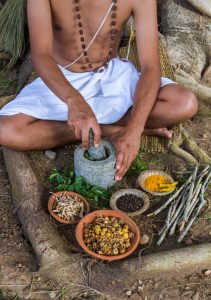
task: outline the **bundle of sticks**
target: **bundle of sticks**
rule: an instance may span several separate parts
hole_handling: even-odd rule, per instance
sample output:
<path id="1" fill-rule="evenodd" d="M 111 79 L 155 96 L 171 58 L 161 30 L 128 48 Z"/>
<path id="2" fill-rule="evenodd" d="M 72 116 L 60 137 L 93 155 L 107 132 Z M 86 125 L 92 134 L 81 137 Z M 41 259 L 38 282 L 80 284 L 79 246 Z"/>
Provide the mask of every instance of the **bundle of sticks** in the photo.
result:
<path id="1" fill-rule="evenodd" d="M 167 234 L 169 233 L 169 236 L 173 235 L 175 231 L 177 226 L 179 227 L 180 235 L 176 242 L 181 242 L 186 235 L 190 229 L 193 223 L 206 203 L 204 196 L 206 189 L 208 186 L 211 176 L 211 166 L 207 165 L 201 171 L 197 165 L 194 170 L 189 177 L 181 187 L 176 191 L 174 195 L 169 198 L 161 207 L 152 213 L 147 216 L 155 216 L 157 215 L 166 208 L 169 207 L 167 215 L 164 226 L 162 228 L 158 233 L 160 237 L 157 243 L 158 247 L 162 243 Z"/>

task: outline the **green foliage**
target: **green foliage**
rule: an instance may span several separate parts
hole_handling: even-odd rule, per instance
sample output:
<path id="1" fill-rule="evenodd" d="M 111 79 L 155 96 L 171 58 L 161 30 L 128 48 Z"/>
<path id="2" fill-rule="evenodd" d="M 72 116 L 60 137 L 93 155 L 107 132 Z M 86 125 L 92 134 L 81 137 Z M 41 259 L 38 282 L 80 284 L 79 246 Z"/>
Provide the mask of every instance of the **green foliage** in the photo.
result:
<path id="1" fill-rule="evenodd" d="M 130 167 L 127 173 L 129 175 L 134 174 L 138 174 L 147 169 L 148 169 L 148 164 L 142 160 L 141 156 L 139 155 L 141 154 L 138 154 Z"/>
<path id="2" fill-rule="evenodd" d="M 18 293 L 14 292 L 11 292 L 7 290 L 0 290 L 0 299 L 3 299 L 1 300 L 6 299 L 4 300 L 8 299 L 12 299 L 16 300 L 20 299 Z"/>
<path id="3" fill-rule="evenodd" d="M 25 0 L 7 0 L 0 11 L 0 50 L 1 50 L 11 55 L 11 59 L 8 66 L 7 65 L 7 70 L 12 68 L 18 59 L 20 57 L 25 45 L 24 36 L 25 11 Z"/>
<path id="4" fill-rule="evenodd" d="M 71 169 L 66 169 L 62 172 L 60 172 L 55 168 L 54 168 L 51 173 L 49 180 L 56 185 L 55 188 L 59 191 L 72 191 L 80 194 L 91 201 L 91 204 L 96 207 L 108 207 L 109 200 L 111 196 L 110 192 L 98 186 L 91 185 L 85 182 L 83 178 L 84 177 L 75 176 L 74 171 L 70 170 Z"/>

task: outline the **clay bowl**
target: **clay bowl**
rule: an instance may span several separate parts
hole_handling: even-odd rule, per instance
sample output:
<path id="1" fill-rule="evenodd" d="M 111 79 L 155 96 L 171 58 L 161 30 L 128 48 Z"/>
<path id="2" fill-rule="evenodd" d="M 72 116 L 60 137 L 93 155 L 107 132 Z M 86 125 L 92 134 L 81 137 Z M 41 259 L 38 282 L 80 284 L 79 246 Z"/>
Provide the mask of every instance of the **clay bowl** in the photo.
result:
<path id="1" fill-rule="evenodd" d="M 55 213 L 53 211 L 53 207 L 56 200 L 56 196 L 54 195 L 58 195 L 59 196 L 65 193 L 66 195 L 73 196 L 71 197 L 77 196 L 79 200 L 80 201 L 84 203 L 84 208 L 85 214 L 88 214 L 89 212 L 89 205 L 85 198 L 83 197 L 79 194 L 73 192 L 67 191 L 59 191 L 57 192 L 56 192 L 49 197 L 48 204 L 48 209 L 52 217 L 58 221 L 59 222 L 63 224 L 76 224 L 78 223 L 80 219 L 72 221 L 68 221 L 61 218 Z"/>
<path id="2" fill-rule="evenodd" d="M 169 175 L 166 173 L 162 171 L 152 170 L 146 170 L 141 173 L 138 178 L 138 182 L 141 188 L 147 192 L 153 195 L 158 196 L 163 196 L 167 195 L 171 193 L 175 190 L 176 186 L 171 190 L 167 192 L 153 192 L 147 189 L 144 184 L 146 179 L 151 176 L 154 175 L 160 175 L 164 177 L 166 179 L 167 183 L 174 183 L 174 179 Z"/>
<path id="3" fill-rule="evenodd" d="M 149 205 L 149 198 L 146 194 L 141 191 L 137 189 L 122 189 L 113 194 L 110 200 L 110 205 L 113 210 L 121 212 L 131 217 L 138 216 L 142 214 L 148 209 Z M 135 211 L 131 212 L 126 212 L 119 209 L 121 208 L 118 208 L 117 203 L 118 199 L 126 194 L 129 195 L 134 195 L 142 199 L 143 203 L 143 206 L 139 209 Z"/>
<path id="4" fill-rule="evenodd" d="M 82 219 L 81 219 L 77 225 L 76 230 L 76 238 L 79 244 L 83 249 L 83 250 L 91 256 L 98 259 L 103 260 L 111 261 L 123 259 L 123 258 L 127 257 L 133 253 L 137 247 L 140 241 L 140 233 L 138 228 L 136 224 L 126 215 L 120 212 L 111 210 L 97 210 L 87 215 Z M 134 234 L 134 236 L 131 240 L 131 245 L 126 253 L 113 256 L 100 255 L 90 250 L 85 244 L 83 238 L 83 234 L 84 224 L 93 222 L 95 218 L 99 216 L 103 216 L 114 217 L 119 219 L 123 219 L 128 225 L 130 229 Z"/>

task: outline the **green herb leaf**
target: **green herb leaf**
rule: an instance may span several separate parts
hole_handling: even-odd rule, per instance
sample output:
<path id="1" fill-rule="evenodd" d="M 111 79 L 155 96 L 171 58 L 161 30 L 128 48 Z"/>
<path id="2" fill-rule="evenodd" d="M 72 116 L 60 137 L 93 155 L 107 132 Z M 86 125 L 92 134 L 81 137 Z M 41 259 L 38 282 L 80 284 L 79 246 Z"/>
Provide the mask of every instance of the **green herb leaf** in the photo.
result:
<path id="1" fill-rule="evenodd" d="M 111 194 L 109 191 L 98 186 L 91 185 L 85 182 L 83 178 L 83 177 L 75 176 L 74 171 L 70 169 L 66 169 L 61 172 L 60 172 L 55 168 L 54 168 L 51 173 L 49 177 L 50 181 L 55 183 L 56 185 L 56 189 L 60 191 L 63 190 L 71 191 L 76 192 L 80 194 L 90 200 L 95 202 L 96 204 L 93 206 L 101 207 L 103 208 L 108 207 L 109 200 L 111 196 Z"/>

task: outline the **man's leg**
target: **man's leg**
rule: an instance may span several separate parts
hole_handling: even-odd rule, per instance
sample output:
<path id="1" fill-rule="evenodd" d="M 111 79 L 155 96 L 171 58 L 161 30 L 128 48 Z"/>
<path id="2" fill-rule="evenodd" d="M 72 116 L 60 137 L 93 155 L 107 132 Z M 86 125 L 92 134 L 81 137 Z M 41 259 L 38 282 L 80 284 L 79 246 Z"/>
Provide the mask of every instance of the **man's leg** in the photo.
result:
<path id="1" fill-rule="evenodd" d="M 77 141 L 75 137 L 73 129 L 68 126 L 66 122 L 50 121 L 46 121 L 38 120 L 32 117 L 21 114 L 16 115 L 0 117 L 0 144 L 14 149 L 23 150 L 40 150 L 54 148 L 69 143 L 73 143 Z M 149 135 L 161 135 L 169 138 L 172 136 L 172 132 L 166 128 L 191 118 L 197 111 L 197 100 L 194 94 L 187 89 L 175 84 L 170 84 L 161 88 L 158 95 L 158 99 L 147 121 L 144 134 Z M 109 136 L 113 134 L 121 128 L 126 125 L 131 113 L 129 111 L 127 115 L 115 124 L 109 125 L 101 125 L 102 136 Z"/>
<path id="2" fill-rule="evenodd" d="M 0 117 L 0 144 L 17 150 L 41 150 L 54 148 L 65 144 L 77 142 L 74 132 L 67 124 L 67 122 L 55 121 L 47 121 L 39 120 L 30 116 L 22 114 L 18 114 L 11 116 L 4 116 Z M 118 131 L 121 127 L 113 125 L 102 125 L 101 128 L 103 136 L 108 136 Z"/>
<path id="3" fill-rule="evenodd" d="M 172 83 L 160 88 L 157 100 L 152 110 L 146 123 L 146 126 L 143 134 L 148 135 L 155 135 L 164 136 L 168 138 L 172 138 L 172 131 L 168 129 L 175 125 L 181 123 L 189 119 L 194 116 L 197 112 L 198 106 L 198 102 L 196 96 L 191 91 L 186 88 L 179 85 Z M 131 114 L 131 110 L 129 110 L 125 117 L 122 118 L 118 123 L 118 125 L 125 126 L 129 119 Z"/>

